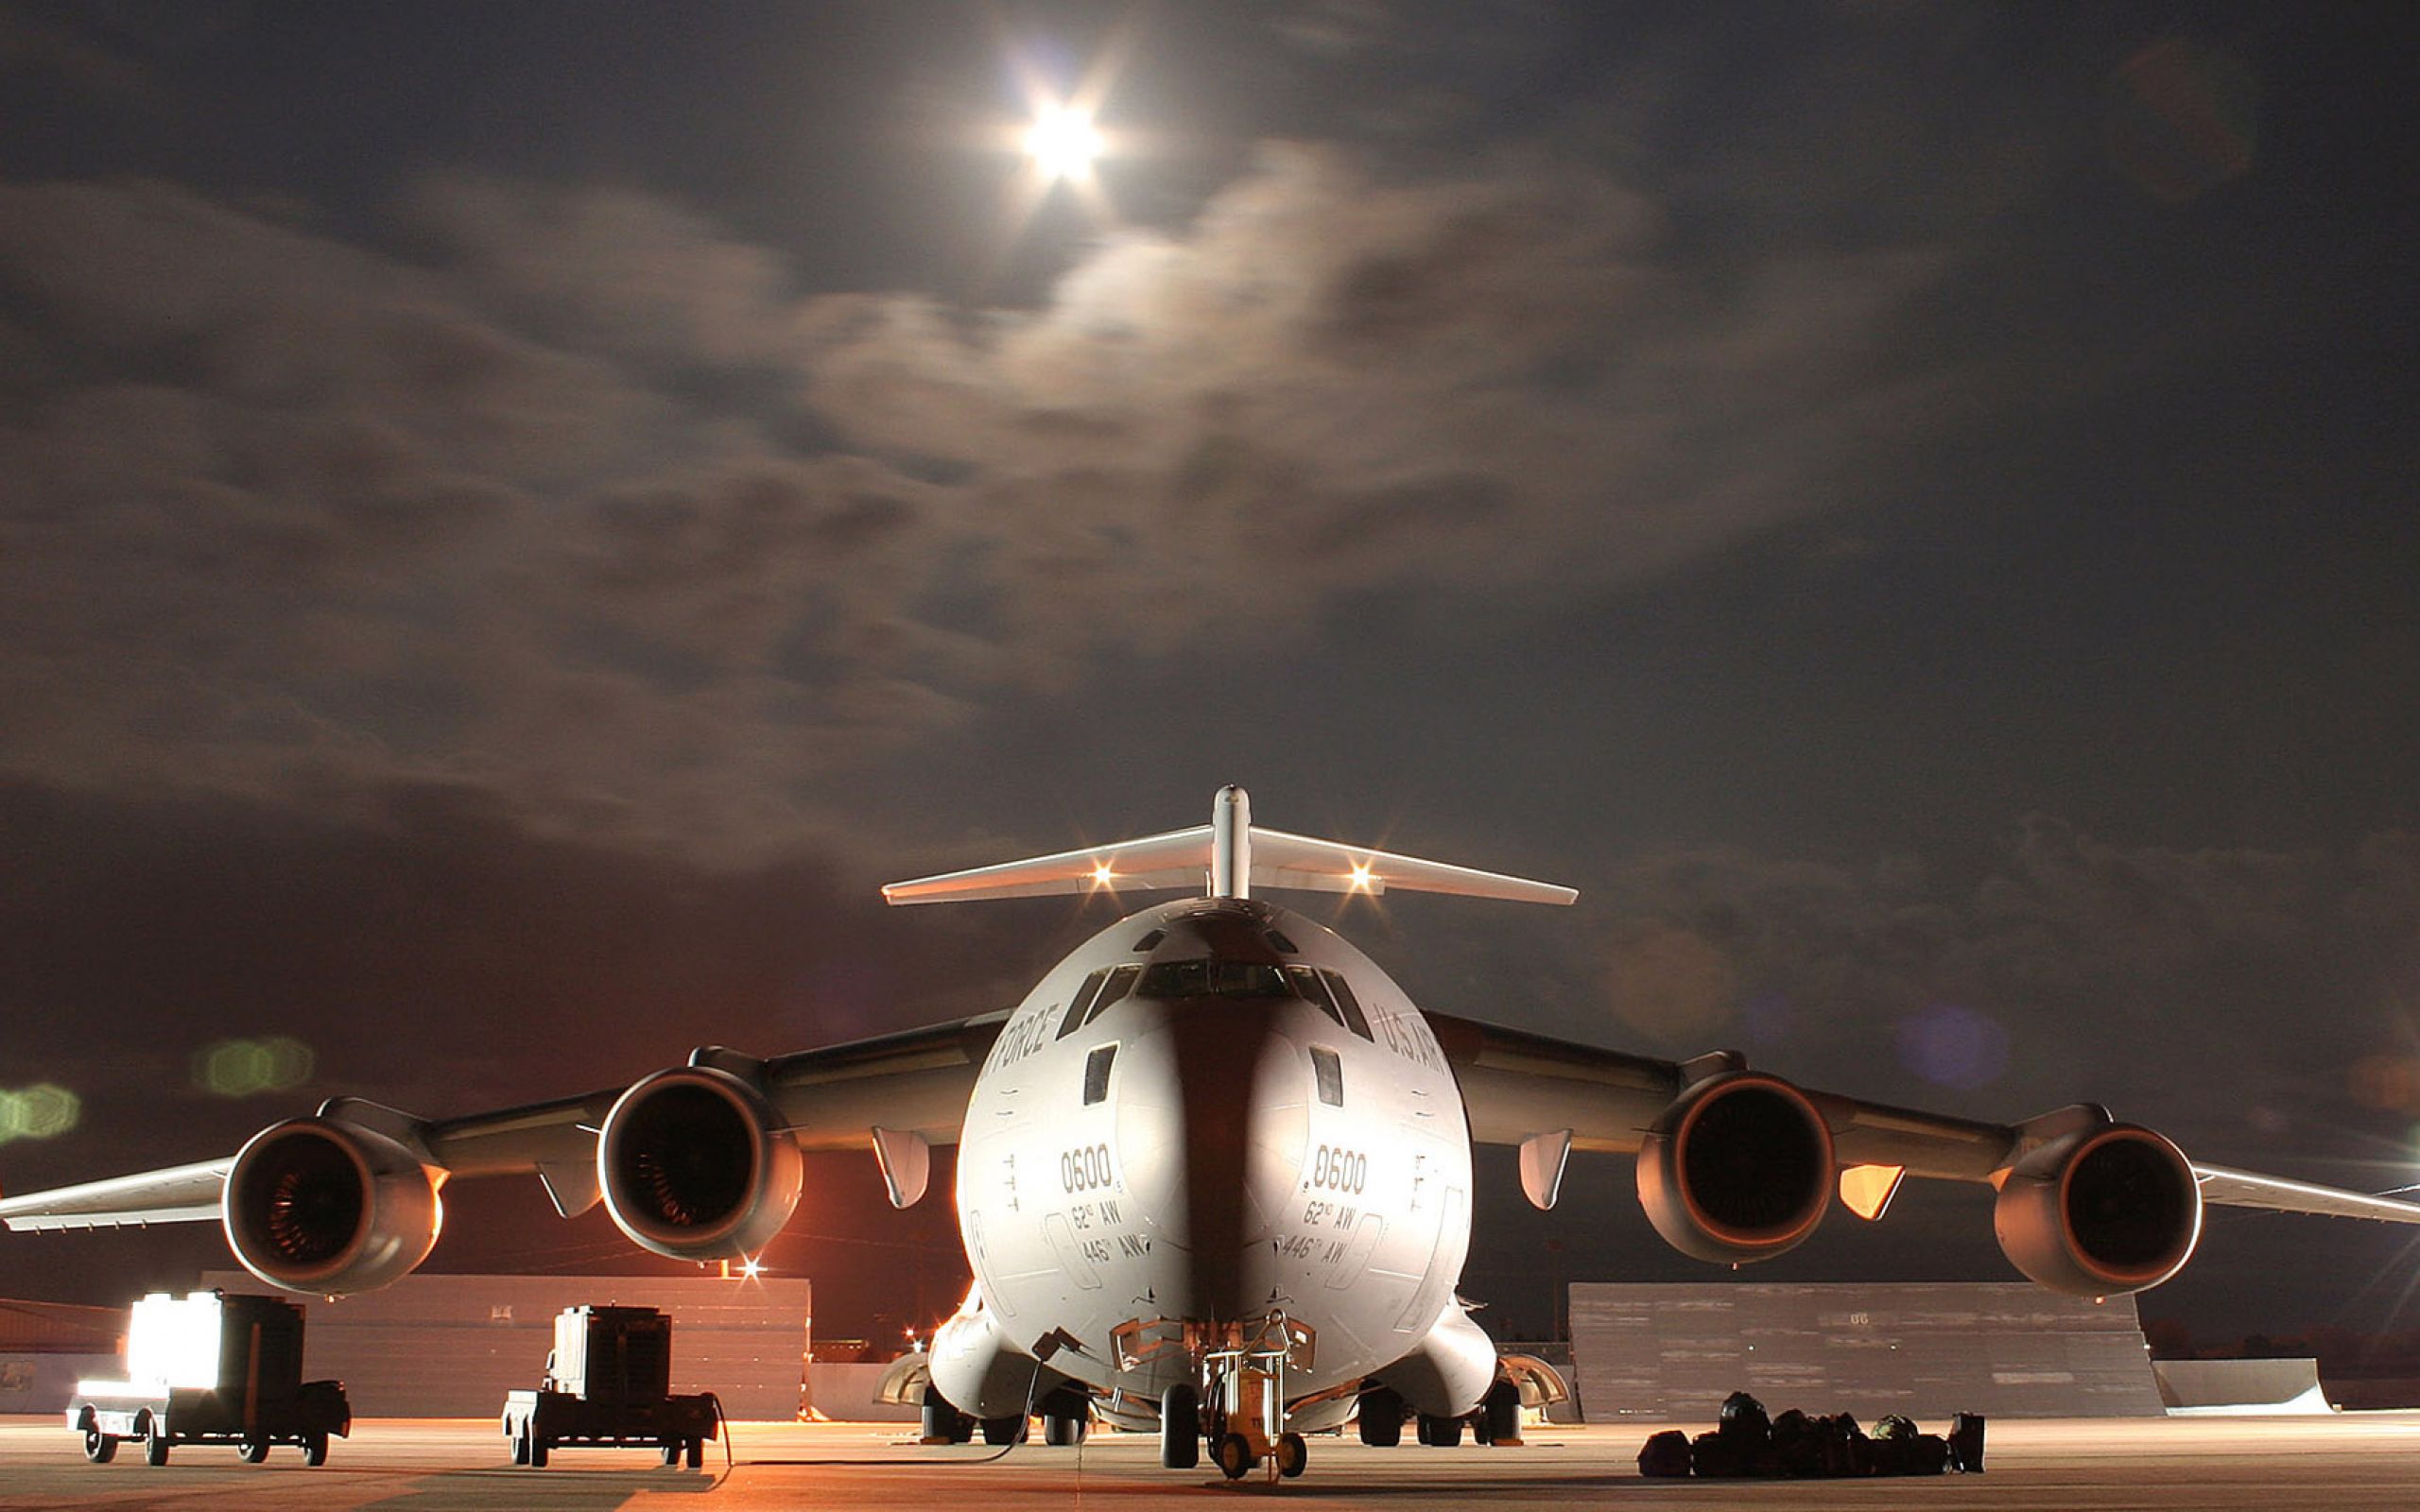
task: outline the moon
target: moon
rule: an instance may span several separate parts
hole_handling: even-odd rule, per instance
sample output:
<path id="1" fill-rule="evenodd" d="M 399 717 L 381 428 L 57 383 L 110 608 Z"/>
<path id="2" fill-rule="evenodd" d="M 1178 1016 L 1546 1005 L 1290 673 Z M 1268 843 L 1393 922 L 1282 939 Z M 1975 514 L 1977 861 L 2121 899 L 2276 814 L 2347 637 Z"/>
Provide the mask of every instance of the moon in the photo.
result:
<path id="1" fill-rule="evenodd" d="M 1041 111 L 1024 137 L 1024 148 L 1039 172 L 1048 180 L 1090 179 L 1093 164 L 1103 149 L 1103 140 L 1088 112 L 1067 106 L 1049 106 Z"/>

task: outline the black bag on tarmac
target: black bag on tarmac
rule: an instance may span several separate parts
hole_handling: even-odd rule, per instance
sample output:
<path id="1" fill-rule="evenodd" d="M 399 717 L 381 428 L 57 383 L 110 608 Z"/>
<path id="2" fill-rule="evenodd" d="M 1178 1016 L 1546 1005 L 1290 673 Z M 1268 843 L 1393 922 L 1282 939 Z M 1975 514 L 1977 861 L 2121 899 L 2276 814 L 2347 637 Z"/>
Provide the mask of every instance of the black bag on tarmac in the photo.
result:
<path id="1" fill-rule="evenodd" d="M 1962 1413 L 1953 1416 L 1948 1440 L 1950 1469 L 1962 1473 L 1980 1473 L 1983 1469 L 1983 1460 L 1986 1418 L 1981 1415 Z"/>
<path id="2" fill-rule="evenodd" d="M 1690 1444 L 1693 1472 L 1700 1478 L 1718 1479 L 1740 1478 L 1751 1472 L 1750 1452 L 1737 1436 L 1727 1437 L 1719 1432 L 1699 1435 Z"/>
<path id="3" fill-rule="evenodd" d="M 1638 1469 L 1643 1477 L 1685 1477 L 1690 1474 L 1692 1466 L 1690 1442 L 1687 1434 L 1678 1430 L 1668 1430 L 1654 1434 L 1644 1444 L 1637 1456 Z"/>
<path id="4" fill-rule="evenodd" d="M 1778 1473 L 1789 1477 L 1807 1477 L 1824 1474 L 1823 1432 L 1802 1410 L 1791 1408 L 1773 1418 L 1771 1428 L 1772 1453 Z"/>

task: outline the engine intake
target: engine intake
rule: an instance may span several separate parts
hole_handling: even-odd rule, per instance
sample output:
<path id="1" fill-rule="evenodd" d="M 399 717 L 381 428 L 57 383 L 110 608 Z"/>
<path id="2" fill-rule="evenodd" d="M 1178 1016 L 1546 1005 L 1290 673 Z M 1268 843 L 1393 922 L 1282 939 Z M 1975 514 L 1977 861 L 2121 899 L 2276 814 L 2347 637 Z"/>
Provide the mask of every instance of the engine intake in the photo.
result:
<path id="1" fill-rule="evenodd" d="M 246 1269 L 273 1285 L 299 1293 L 330 1296 L 382 1287 L 414 1269 L 432 1250 L 441 1229 L 442 1212 L 436 1176 L 396 1140 L 354 1125 L 314 1115 L 272 1125 L 244 1144 L 232 1166 L 222 1199 L 222 1221 L 232 1250 Z"/>
<path id="2" fill-rule="evenodd" d="M 2116 1124 L 2072 1133 L 2030 1151 L 2011 1169 L 1995 1204 L 1995 1232 L 2007 1258 L 2031 1280 L 2054 1291 L 2094 1297 L 2145 1290 L 2169 1279 L 2188 1261 L 2198 1242 L 2204 1213 L 2199 1183 L 2186 1157 L 2168 1139 L 2138 1125 Z"/>
<path id="3" fill-rule="evenodd" d="M 692 1065 L 657 1073 L 633 1085 L 617 1100 L 602 1125 L 597 1147 L 600 1190 L 613 1221 L 633 1241 L 650 1251 L 683 1261 L 751 1256 L 783 1228 L 799 1202 L 803 1160 L 775 1109 L 757 1088 L 718 1068 Z"/>
<path id="4" fill-rule="evenodd" d="M 1835 1155 L 1829 1125 L 1806 1093 L 1784 1080 L 1758 1073 L 1737 1072 L 1710 1078 L 1686 1091 L 1651 1127 L 1637 1156 L 1636 1172 L 1640 1202 L 1657 1231 L 1674 1247 L 1700 1260 L 1736 1263 L 1769 1258 L 1793 1247 L 1813 1232 L 1827 1210 L 1834 1181 Z"/>

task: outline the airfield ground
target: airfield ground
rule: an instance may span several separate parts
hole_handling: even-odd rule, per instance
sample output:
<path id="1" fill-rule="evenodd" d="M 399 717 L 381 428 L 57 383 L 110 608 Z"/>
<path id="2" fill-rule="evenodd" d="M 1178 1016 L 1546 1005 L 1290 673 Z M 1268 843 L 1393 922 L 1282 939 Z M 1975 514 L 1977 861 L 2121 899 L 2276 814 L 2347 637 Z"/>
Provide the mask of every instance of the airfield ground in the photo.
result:
<path id="1" fill-rule="evenodd" d="M 997 1450 L 919 1448 L 892 1424 L 738 1423 L 733 1435 L 736 1467 L 726 1471 L 718 1444 L 703 1471 L 660 1469 L 646 1452 L 563 1450 L 545 1470 L 514 1469 L 493 1420 L 365 1420 L 318 1470 L 281 1448 L 261 1467 L 240 1465 L 231 1450 L 179 1449 L 167 1466 L 150 1469 L 132 1448 L 105 1467 L 83 1462 L 78 1442 L 56 1418 L 0 1418 L 0 1509 L 142 1507 L 425 1512 L 582 1512 L 649 1507 L 765 1512 L 776 1508 L 1066 1508 L 1092 1503 L 1117 1510 L 1213 1505 L 1236 1497 L 1297 1501 L 1321 1507 L 1409 1509 L 1516 1505 L 1787 1509 L 2410 1509 L 2420 1506 L 2420 1412 L 2273 1418 L 1992 1422 L 1984 1474 L 1892 1481 L 1728 1483 L 1644 1480 L 1635 1473 L 1634 1454 L 1651 1424 L 1540 1429 L 1519 1449 L 1371 1450 L 1345 1439 L 1314 1438 L 1308 1473 L 1300 1481 L 1224 1483 L 1214 1471 L 1162 1471 L 1153 1439 L 1101 1433 L 1080 1450 L 1028 1444 L 987 1465 Z"/>

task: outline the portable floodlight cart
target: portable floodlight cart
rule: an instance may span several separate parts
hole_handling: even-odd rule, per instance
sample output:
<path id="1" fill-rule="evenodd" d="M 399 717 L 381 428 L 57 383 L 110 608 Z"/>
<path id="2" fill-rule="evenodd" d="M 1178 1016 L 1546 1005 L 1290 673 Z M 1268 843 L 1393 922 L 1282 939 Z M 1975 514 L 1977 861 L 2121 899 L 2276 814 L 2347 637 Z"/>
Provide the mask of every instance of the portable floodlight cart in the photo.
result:
<path id="1" fill-rule="evenodd" d="M 341 1382 L 301 1380 L 304 1310 L 279 1297 L 213 1292 L 175 1297 L 164 1293 L 148 1295 L 133 1305 L 127 1342 L 127 1380 L 83 1382 L 66 1412 L 67 1425 L 82 1435 L 85 1456 L 95 1464 L 112 1461 L 121 1441 L 140 1442 L 147 1465 L 164 1465 L 173 1445 L 231 1444 L 246 1463 L 261 1463 L 275 1443 L 298 1446 L 309 1466 L 324 1464 L 331 1436 L 349 1436 L 352 1413 Z"/>
<path id="2" fill-rule="evenodd" d="M 653 1308 L 580 1306 L 563 1310 L 556 1318 L 555 1345 L 539 1389 L 508 1393 L 501 1424 L 516 1465 L 544 1468 L 552 1450 L 561 1447 L 657 1448 L 664 1464 L 701 1467 L 704 1442 L 718 1436 L 718 1404 L 712 1393 L 669 1394 L 670 1320 Z"/>

